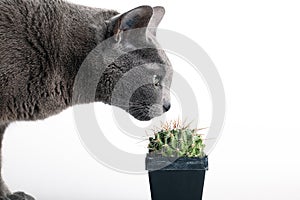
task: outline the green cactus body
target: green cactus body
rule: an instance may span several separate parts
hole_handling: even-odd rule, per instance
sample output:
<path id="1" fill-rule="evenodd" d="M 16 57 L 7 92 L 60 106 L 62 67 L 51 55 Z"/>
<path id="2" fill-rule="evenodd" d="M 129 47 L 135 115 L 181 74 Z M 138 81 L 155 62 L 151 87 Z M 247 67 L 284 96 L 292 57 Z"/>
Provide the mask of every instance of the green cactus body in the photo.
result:
<path id="1" fill-rule="evenodd" d="M 196 133 L 197 129 L 190 129 L 186 127 L 182 128 L 179 127 L 179 123 L 175 124 L 167 123 L 162 130 L 154 134 L 154 137 L 150 137 L 148 147 L 149 153 L 156 154 L 169 157 L 204 157 L 205 155 L 204 151 L 205 145 L 203 144 L 203 140 L 201 135 Z"/>

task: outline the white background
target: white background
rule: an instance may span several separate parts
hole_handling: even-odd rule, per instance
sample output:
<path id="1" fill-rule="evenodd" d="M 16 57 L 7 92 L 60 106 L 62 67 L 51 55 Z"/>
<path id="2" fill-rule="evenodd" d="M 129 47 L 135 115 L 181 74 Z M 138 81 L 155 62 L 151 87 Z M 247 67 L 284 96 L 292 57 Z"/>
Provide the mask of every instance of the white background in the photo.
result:
<path id="1" fill-rule="evenodd" d="M 299 151 L 300 129 L 299 125 L 300 113 L 299 75 L 300 61 L 299 57 L 300 49 L 300 4 L 297 0 L 275 1 L 260 0 L 244 1 L 182 1 L 166 0 L 162 1 L 112 0 L 107 1 L 89 0 L 72 0 L 85 5 L 116 9 L 123 12 L 143 4 L 164 6 L 167 13 L 160 27 L 180 32 L 195 41 L 204 48 L 216 65 L 224 83 L 227 100 L 227 116 L 222 136 L 213 152 L 209 155 L 210 169 L 207 174 L 203 199 L 208 200 L 226 199 L 231 200 L 264 200 L 268 199 L 277 200 L 287 199 L 292 200 L 300 200 L 300 164 Z M 5 136 L 4 147 L 4 177 L 12 191 L 23 190 L 33 195 L 39 200 L 67 199 L 80 200 L 111 200 L 150 200 L 150 194 L 147 175 L 131 175 L 119 173 L 105 167 L 95 161 L 87 152 L 81 144 L 73 121 L 72 110 L 70 109 L 61 114 L 39 122 L 11 124 Z M 111 118 L 110 108 L 97 103 L 98 114 Z M 175 69 L 181 63 L 177 58 L 171 59 Z M 203 126 L 209 125 L 209 116 L 203 121 Z M 202 115 L 210 115 L 209 108 Z M 176 107 L 173 107 L 170 113 L 176 113 Z"/>

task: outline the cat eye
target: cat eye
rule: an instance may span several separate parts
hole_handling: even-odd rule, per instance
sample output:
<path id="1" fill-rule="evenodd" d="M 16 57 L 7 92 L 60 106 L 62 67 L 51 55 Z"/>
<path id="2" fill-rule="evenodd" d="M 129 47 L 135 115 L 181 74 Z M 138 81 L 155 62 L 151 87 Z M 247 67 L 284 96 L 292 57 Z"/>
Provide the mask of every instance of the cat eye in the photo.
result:
<path id="1" fill-rule="evenodd" d="M 159 87 L 160 85 L 160 77 L 158 75 L 154 75 L 153 78 L 153 82 L 154 86 Z"/>

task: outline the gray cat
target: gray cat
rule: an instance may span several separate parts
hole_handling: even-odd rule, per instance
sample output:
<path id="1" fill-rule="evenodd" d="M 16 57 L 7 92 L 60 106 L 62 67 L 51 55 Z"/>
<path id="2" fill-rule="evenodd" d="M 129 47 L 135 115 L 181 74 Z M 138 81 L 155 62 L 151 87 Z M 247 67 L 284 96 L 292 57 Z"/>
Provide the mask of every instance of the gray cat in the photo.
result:
<path id="1" fill-rule="evenodd" d="M 96 102 L 101 102 L 122 108 L 140 121 L 148 120 L 161 115 L 170 109 L 170 97 L 169 90 L 172 79 L 172 67 L 166 55 L 155 39 L 156 28 L 164 15 L 164 9 L 160 7 L 141 6 L 125 13 L 121 14 L 113 10 L 96 9 L 77 5 L 58 0 L 0 0 L 0 135 L 1 142 L 5 130 L 10 123 L 18 121 L 25 121 L 40 120 L 56 114 L 71 106 Z M 10 194 L 0 175 L 0 199 L 33 199 L 23 193 Z M 121 79 L 132 70 L 137 68 L 142 69 L 131 74 L 118 90 L 114 91 Z M 76 81 L 81 67 L 85 63 L 88 67 L 83 71 L 84 77 L 76 86 Z M 89 83 L 97 81 L 93 95 L 88 97 L 87 91 L 92 87 Z M 103 59 L 109 60 L 104 55 L 113 55 L 114 59 L 107 65 L 103 66 Z M 94 51 L 99 44 L 101 51 Z M 101 45 L 106 39 L 110 42 Z M 141 84 L 140 80 L 144 80 L 146 84 Z M 140 45 L 146 48 L 135 48 Z M 90 54 L 94 55 L 86 61 Z"/>

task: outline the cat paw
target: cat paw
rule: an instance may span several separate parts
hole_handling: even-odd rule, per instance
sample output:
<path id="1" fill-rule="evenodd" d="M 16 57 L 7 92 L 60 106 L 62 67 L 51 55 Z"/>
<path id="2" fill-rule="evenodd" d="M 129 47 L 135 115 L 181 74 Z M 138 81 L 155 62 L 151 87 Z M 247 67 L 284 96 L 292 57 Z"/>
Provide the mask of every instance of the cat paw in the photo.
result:
<path id="1" fill-rule="evenodd" d="M 11 194 L 6 197 L 0 197 L 0 200 L 35 200 L 34 198 L 28 195 L 23 192 L 17 192 L 12 194 Z"/>

